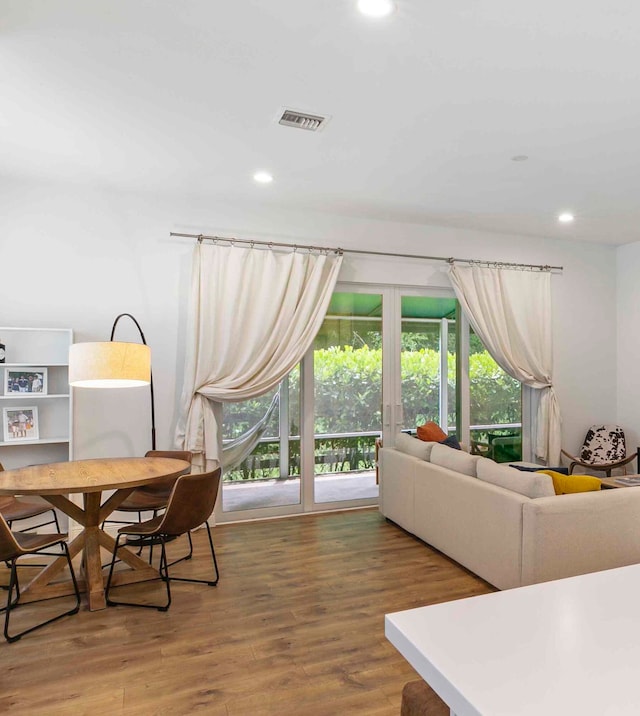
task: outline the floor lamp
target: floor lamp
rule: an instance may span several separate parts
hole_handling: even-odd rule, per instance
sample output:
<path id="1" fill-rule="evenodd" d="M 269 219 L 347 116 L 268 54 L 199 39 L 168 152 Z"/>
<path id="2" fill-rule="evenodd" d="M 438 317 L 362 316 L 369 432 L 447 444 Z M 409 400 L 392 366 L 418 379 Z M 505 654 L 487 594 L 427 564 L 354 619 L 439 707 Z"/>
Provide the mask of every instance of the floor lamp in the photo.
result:
<path id="1" fill-rule="evenodd" d="M 96 342 L 76 343 L 71 345 L 69 355 L 69 384 L 75 387 L 100 388 L 117 388 L 150 385 L 151 418 L 151 435 L 152 449 L 156 450 L 154 388 L 151 367 L 151 353 L 140 325 L 133 315 L 127 313 L 118 314 L 114 321 L 109 342 Z M 143 344 L 113 341 L 117 324 L 122 317 L 128 317 L 135 323 Z"/>

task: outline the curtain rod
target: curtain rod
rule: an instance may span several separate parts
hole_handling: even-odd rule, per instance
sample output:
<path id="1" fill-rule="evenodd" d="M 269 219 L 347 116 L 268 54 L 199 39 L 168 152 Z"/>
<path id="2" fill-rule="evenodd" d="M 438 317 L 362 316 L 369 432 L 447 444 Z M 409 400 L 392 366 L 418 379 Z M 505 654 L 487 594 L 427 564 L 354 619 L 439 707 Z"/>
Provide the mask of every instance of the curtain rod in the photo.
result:
<path id="1" fill-rule="evenodd" d="M 264 241 L 249 239 L 242 239 L 234 237 L 212 236 L 197 234 L 170 232 L 170 237 L 190 238 L 197 239 L 200 243 L 205 240 L 214 242 L 223 241 L 232 244 L 247 244 L 251 246 L 282 247 L 296 250 L 298 249 L 340 254 L 353 254 L 368 255 L 436 261 L 442 261 L 450 264 L 456 262 L 482 265 L 492 267 L 501 267 L 528 270 L 553 271 L 563 271 L 563 266 L 557 266 L 529 264 L 448 257 L 421 255 L 364 250 L 346 249 L 331 247 L 325 247 L 269 241 Z"/>

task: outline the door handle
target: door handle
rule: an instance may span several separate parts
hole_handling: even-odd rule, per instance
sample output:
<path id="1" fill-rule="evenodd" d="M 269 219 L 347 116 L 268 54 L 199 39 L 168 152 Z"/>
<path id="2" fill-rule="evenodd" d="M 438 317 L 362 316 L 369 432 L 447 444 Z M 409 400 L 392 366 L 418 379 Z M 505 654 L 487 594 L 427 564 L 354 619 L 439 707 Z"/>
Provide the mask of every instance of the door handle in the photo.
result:
<path id="1" fill-rule="evenodd" d="M 390 424 L 390 406 L 391 405 L 387 404 L 383 406 L 382 414 L 383 412 L 383 427 L 385 426 L 389 426 Z"/>
<path id="2" fill-rule="evenodd" d="M 397 405 L 396 403 L 396 425 L 401 426 L 402 426 L 404 422 L 403 413 L 403 408 L 402 404 L 398 403 Z"/>

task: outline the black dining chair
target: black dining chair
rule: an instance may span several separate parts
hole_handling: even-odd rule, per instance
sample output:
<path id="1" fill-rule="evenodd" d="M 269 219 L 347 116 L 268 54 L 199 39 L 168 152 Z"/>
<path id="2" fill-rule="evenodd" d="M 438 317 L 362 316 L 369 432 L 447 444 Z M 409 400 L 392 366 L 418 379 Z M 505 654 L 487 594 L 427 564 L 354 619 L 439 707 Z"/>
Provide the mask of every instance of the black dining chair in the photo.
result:
<path id="1" fill-rule="evenodd" d="M 66 542 L 67 534 L 30 534 L 23 532 L 12 532 L 4 518 L 0 514 L 0 561 L 6 562 L 10 567 L 10 579 L 6 606 L 0 610 L 5 612 L 4 635 L 6 640 L 11 643 L 21 639 L 24 635 L 60 619 L 77 613 L 80 605 L 80 596 L 77 581 Z M 26 555 L 34 554 L 60 557 L 60 552 L 49 552 L 44 550 L 58 545 L 61 547 L 66 558 L 71 575 L 76 601 L 75 607 L 43 622 L 39 623 L 13 635 L 9 633 L 10 615 L 17 608 L 20 595 L 17 564 L 19 558 Z M 17 595 L 13 599 L 14 589 Z"/>
<path id="2" fill-rule="evenodd" d="M 180 476 L 173 486 L 165 512 L 147 521 L 124 526 L 119 529 L 113 552 L 105 594 L 108 606 L 123 605 L 158 609 L 160 611 L 167 611 L 171 603 L 170 581 L 176 581 L 202 583 L 215 587 L 219 579 L 219 571 L 211 531 L 207 521 L 213 512 L 218 494 L 221 474 L 221 467 L 212 472 Z M 147 546 L 159 544 L 161 548 L 159 576 L 166 584 L 167 599 L 165 604 L 149 604 L 115 601 L 110 598 L 111 586 L 118 549 L 122 546 L 121 539 L 133 537 L 136 544 Z M 214 570 L 214 579 L 200 579 L 170 576 L 166 552 L 166 543 L 176 537 L 189 532 L 202 525 L 206 528 Z"/>

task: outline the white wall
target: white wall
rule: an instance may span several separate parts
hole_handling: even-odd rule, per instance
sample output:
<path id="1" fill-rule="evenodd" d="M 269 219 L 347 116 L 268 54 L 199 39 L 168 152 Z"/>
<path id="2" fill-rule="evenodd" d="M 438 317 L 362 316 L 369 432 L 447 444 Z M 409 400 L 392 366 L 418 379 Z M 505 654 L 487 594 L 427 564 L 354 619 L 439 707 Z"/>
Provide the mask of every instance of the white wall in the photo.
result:
<path id="1" fill-rule="evenodd" d="M 576 449 L 590 423 L 616 419 L 616 251 L 610 246 L 529 238 L 275 209 L 262 206 L 218 205 L 212 200 L 127 194 L 67 185 L 0 180 L 0 240 L 4 268 L 0 291 L 4 309 L 0 324 L 73 327 L 76 340 L 107 340 L 116 314 L 130 311 L 140 322 L 153 351 L 159 448 L 171 447 L 184 350 L 185 323 L 192 241 L 169 238 L 169 231 L 201 232 L 260 239 L 269 238 L 310 244 L 444 256 L 564 265 L 563 275 L 553 277 L 556 384 L 564 419 L 564 447 Z M 76 457 L 140 454 L 149 448 L 146 389 L 130 391 L 76 391 Z M 447 285 L 445 264 L 390 258 L 346 256 L 340 280 L 442 286 Z M 135 332 L 126 323 L 120 323 L 117 338 L 137 340 Z"/>
<path id="2" fill-rule="evenodd" d="M 619 247 L 617 254 L 617 297 L 618 313 L 617 317 L 618 331 L 617 349 L 618 381 L 618 421 L 625 431 L 628 452 L 633 452 L 640 443 L 640 385 L 639 354 L 638 349 L 640 333 L 640 243 Z"/>

